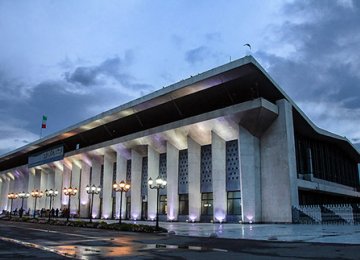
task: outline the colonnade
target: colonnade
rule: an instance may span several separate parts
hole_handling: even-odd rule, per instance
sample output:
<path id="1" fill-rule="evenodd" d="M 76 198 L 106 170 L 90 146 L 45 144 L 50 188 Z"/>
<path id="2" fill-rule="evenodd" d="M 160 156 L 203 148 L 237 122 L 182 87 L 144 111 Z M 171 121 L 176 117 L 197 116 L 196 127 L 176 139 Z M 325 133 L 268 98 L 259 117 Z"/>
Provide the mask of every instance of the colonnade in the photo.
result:
<path id="1" fill-rule="evenodd" d="M 26 165 L 9 171 L 7 176 L 0 181 L 0 209 L 9 210 L 10 205 L 7 199 L 8 192 L 16 192 L 52 189 L 59 191 L 59 196 L 55 197 L 54 208 L 67 208 L 69 197 L 61 193 L 64 187 L 76 187 L 79 191 L 78 195 L 71 198 L 71 213 L 85 218 L 89 216 L 90 198 L 85 189 L 86 185 L 101 185 L 102 189 L 100 196 L 94 196 L 93 217 L 107 219 L 113 216 L 119 218 L 120 194 L 115 195 L 116 206 L 113 207 L 113 196 L 112 185 L 114 181 L 126 180 L 127 164 L 131 159 L 131 197 L 130 218 L 136 220 L 140 219 L 142 212 L 142 199 L 141 190 L 143 169 L 142 165 L 143 157 L 147 157 L 147 178 L 155 179 L 159 174 L 159 159 L 160 153 L 166 153 L 167 197 L 167 220 L 178 221 L 179 209 L 179 150 L 186 148 L 188 155 L 188 184 L 189 221 L 201 221 L 201 148 L 204 143 L 198 141 L 197 136 L 185 135 L 185 146 L 179 147 L 176 141 L 165 139 L 160 148 L 151 142 L 133 145 L 113 144 L 107 147 L 85 152 L 66 157 L 62 160 L 28 169 Z M 291 206 L 296 204 L 297 199 L 295 160 L 291 106 L 286 100 L 277 101 L 278 116 L 271 125 L 259 134 L 246 127 L 241 122 L 237 127 L 237 136 L 239 151 L 239 166 L 240 176 L 238 180 L 241 193 L 242 221 L 247 222 L 252 221 L 256 222 L 265 221 L 291 222 Z M 227 213 L 226 162 L 226 139 L 210 128 L 205 130 L 209 136 L 207 144 L 211 144 L 211 188 L 213 195 L 213 220 L 218 221 L 225 221 Z M 153 219 L 156 214 L 156 190 L 147 189 L 147 219 Z M 48 208 L 48 202 L 45 196 L 38 200 L 37 209 Z M 24 209 L 33 209 L 34 199 L 30 196 L 24 203 Z M 123 198 L 122 211 L 124 219 L 126 212 L 126 200 Z M 13 208 L 20 208 L 20 200 L 14 200 Z M 273 200 L 281 199 L 276 208 L 272 208 Z M 154 140 L 151 136 L 147 140 Z M 283 196 L 288 196 L 284 201 Z"/>

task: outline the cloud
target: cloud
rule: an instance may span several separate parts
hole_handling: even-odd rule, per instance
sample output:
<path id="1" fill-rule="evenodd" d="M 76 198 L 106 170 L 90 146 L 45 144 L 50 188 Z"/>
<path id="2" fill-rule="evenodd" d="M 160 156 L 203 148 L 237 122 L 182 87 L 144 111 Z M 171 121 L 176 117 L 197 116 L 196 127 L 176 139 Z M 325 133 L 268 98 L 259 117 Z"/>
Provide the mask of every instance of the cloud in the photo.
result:
<path id="1" fill-rule="evenodd" d="M 116 56 L 105 59 L 97 64 L 86 66 L 82 65 L 76 66 L 76 62 L 66 58 L 63 64 L 58 63 L 58 67 L 64 76 L 56 79 L 48 79 L 32 85 L 24 86 L 20 84 L 5 73 L 0 74 L 0 99 L 2 103 L 0 110 L 0 120 L 7 123 L 0 128 L 0 154 L 22 146 L 39 138 L 42 114 L 48 116 L 48 128 L 43 130 L 43 136 L 56 132 L 102 112 L 120 105 L 149 92 L 153 90 L 153 86 L 139 81 L 125 68 L 130 66 L 134 56 L 129 51 L 123 59 Z M 17 92 L 26 92 L 26 96 Z M 25 97 L 19 99 L 21 95 Z"/>
<path id="2" fill-rule="evenodd" d="M 267 37 L 269 41 L 266 50 L 257 52 L 256 55 L 266 67 L 275 80 L 306 112 L 313 121 L 324 128 L 330 128 L 333 132 L 345 134 L 354 141 L 360 138 L 360 132 L 353 129 L 359 116 L 360 102 L 360 1 L 330 1 L 320 0 L 318 1 L 297 1 L 286 4 L 283 9 L 283 14 L 289 18 L 279 26 L 274 26 Z M 323 108 L 318 110 L 319 106 Z"/>
<path id="3" fill-rule="evenodd" d="M 32 141 L 36 140 L 39 136 L 15 124 L 15 126 L 11 125 L 3 125 L 0 130 L 0 154 L 2 154 L 15 149 L 21 146 L 23 146 Z"/>
<path id="4" fill-rule="evenodd" d="M 190 50 L 185 53 L 185 59 L 187 63 L 193 64 L 197 63 L 202 62 L 209 56 L 210 52 L 210 51 L 207 47 L 203 46 L 201 46 Z"/>

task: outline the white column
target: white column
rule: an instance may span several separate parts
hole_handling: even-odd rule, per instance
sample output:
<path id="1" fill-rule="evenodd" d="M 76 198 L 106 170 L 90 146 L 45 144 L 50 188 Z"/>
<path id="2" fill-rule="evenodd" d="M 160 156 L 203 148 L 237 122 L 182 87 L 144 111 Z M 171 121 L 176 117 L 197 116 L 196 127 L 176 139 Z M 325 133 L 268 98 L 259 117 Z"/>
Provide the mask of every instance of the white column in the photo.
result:
<path id="1" fill-rule="evenodd" d="M 0 205 L 1 205 L 0 209 L 1 211 L 3 210 L 7 210 L 8 200 L 7 196 L 9 192 L 9 181 L 7 180 L 3 180 L 2 184 L 1 195 Z"/>
<path id="2" fill-rule="evenodd" d="M 37 204 L 39 209 L 46 208 L 45 202 L 47 201 L 47 197 L 45 195 L 45 190 L 48 189 L 48 185 L 47 187 L 48 181 L 48 173 L 43 167 L 40 171 L 40 190 L 44 192 L 44 193 L 43 197 L 38 199 L 38 203 Z"/>
<path id="3" fill-rule="evenodd" d="M 29 176 L 28 181 L 28 192 L 30 193 L 35 189 L 34 185 L 35 177 L 35 168 L 30 168 L 28 172 Z M 30 196 L 27 200 L 27 206 L 26 211 L 29 208 L 33 210 L 34 204 L 34 200 L 32 196 L 30 194 Z"/>
<path id="4" fill-rule="evenodd" d="M 239 126 L 239 156 L 241 197 L 242 215 L 242 221 L 247 223 L 251 222 L 261 222 L 261 195 L 260 172 L 260 143 L 258 138 L 254 136 L 244 128 L 241 126 Z"/>
<path id="5" fill-rule="evenodd" d="M 190 221 L 200 221 L 201 209 L 201 203 L 200 180 L 200 176 L 201 146 L 197 143 L 190 137 L 187 138 L 188 146 L 188 164 L 189 196 L 189 217 Z"/>
<path id="6" fill-rule="evenodd" d="M 21 186 L 21 192 L 23 191 L 26 192 L 24 193 L 29 192 L 30 194 L 31 190 L 29 190 L 29 177 L 30 179 L 29 172 L 30 172 L 28 168 L 27 167 L 23 169 L 22 169 Z M 31 205 L 28 200 L 30 199 L 28 198 L 26 199 L 24 199 L 23 208 L 26 211 L 28 209 L 28 205 Z M 21 206 L 21 199 L 19 199 L 20 203 L 20 208 Z"/>
<path id="7" fill-rule="evenodd" d="M 213 199 L 213 205 L 214 217 L 215 221 L 222 222 L 226 220 L 227 204 L 226 181 L 226 144 L 224 140 L 216 134 L 217 133 L 212 132 L 212 143 L 211 147 L 212 151 L 212 177 Z"/>
<path id="8" fill-rule="evenodd" d="M 179 206 L 178 183 L 178 178 L 179 150 L 174 146 L 167 141 L 166 153 L 167 165 L 166 163 L 167 169 L 167 206 L 168 211 L 167 218 L 172 221 L 173 220 L 177 220 L 178 216 Z"/>
<path id="9" fill-rule="evenodd" d="M 41 179 L 41 169 L 35 169 L 34 182 L 34 190 L 43 191 L 43 192 L 45 191 L 40 189 Z M 41 209 L 39 205 L 39 201 L 43 198 L 39 199 L 37 199 L 37 202 L 36 209 Z M 32 205 L 33 209 L 31 213 L 32 215 L 35 208 L 34 208 L 35 206 L 35 200 L 34 198 L 34 203 Z"/>
<path id="10" fill-rule="evenodd" d="M 104 171 L 103 186 L 102 191 L 103 189 L 102 213 L 102 217 L 106 219 L 111 218 L 112 214 L 112 191 L 113 173 L 113 169 L 114 163 L 116 160 L 116 156 L 114 152 L 112 151 L 106 151 L 104 157 Z"/>
<path id="11" fill-rule="evenodd" d="M 89 217 L 89 204 L 90 200 L 89 199 L 89 195 L 86 191 L 86 186 L 90 184 L 90 165 L 89 165 L 84 161 L 82 161 L 81 164 L 81 178 L 80 197 L 80 217 L 85 217 L 85 218 Z"/>
<path id="12" fill-rule="evenodd" d="M 0 177 L 0 214 L 2 211 L 2 203 L 3 197 L 2 196 L 2 192 L 3 182 L 4 182 Z"/>
<path id="13" fill-rule="evenodd" d="M 63 190 L 62 184 L 63 186 L 63 169 L 59 169 L 57 166 L 54 170 L 55 182 L 55 190 L 59 191 L 58 192 L 58 196 L 54 198 L 54 209 L 59 209 L 61 208 L 61 204 L 63 193 L 62 188 Z"/>
<path id="14" fill-rule="evenodd" d="M 262 217 L 264 222 L 292 222 L 292 206 L 298 206 L 298 193 L 296 169 L 295 146 L 292 111 L 292 107 L 290 103 L 284 99 L 277 102 L 279 113 L 278 117 L 261 137 L 261 163 L 262 207 Z"/>
<path id="15" fill-rule="evenodd" d="M 80 165 L 81 167 L 81 162 L 79 161 L 76 161 L 72 162 L 71 181 L 71 187 L 73 188 L 77 188 L 79 191 L 80 180 L 80 176 L 81 170 Z M 79 214 L 79 194 L 76 195 L 71 197 L 70 207 L 71 213 L 72 214 Z"/>
<path id="16" fill-rule="evenodd" d="M 132 150 L 131 153 L 131 189 L 131 218 L 135 220 L 141 218 L 141 204 L 142 200 L 141 195 L 141 185 L 142 163 L 142 159 L 141 155 L 134 150 Z"/>
<path id="17" fill-rule="evenodd" d="M 67 164 L 63 164 L 63 183 L 62 187 L 65 188 L 69 188 L 71 185 L 71 170 L 68 166 Z M 65 196 L 61 190 L 62 194 L 62 208 L 67 208 L 69 197 L 70 196 Z"/>
<path id="18" fill-rule="evenodd" d="M 8 181 L 9 183 L 8 193 L 14 193 L 14 180 L 11 179 Z M 8 200 L 7 209 L 7 211 L 10 211 L 11 209 L 11 202 L 12 201 Z M 15 209 L 13 206 L 13 210 Z M 14 200 L 13 203 L 14 205 Z"/>
<path id="19" fill-rule="evenodd" d="M 55 169 L 52 165 L 52 167 L 48 169 L 48 176 L 47 185 L 47 189 L 53 189 L 54 191 L 55 187 Z"/>
<path id="20" fill-rule="evenodd" d="M 122 156 L 120 152 L 117 152 L 117 158 L 116 156 L 117 162 L 116 166 L 117 166 L 116 178 L 116 182 L 119 183 L 121 181 L 127 182 L 126 181 L 127 159 L 126 158 Z M 117 192 L 116 197 L 116 216 L 119 217 L 120 215 L 120 192 Z M 126 209 L 126 193 L 123 193 L 122 202 L 122 219 L 126 218 L 125 217 Z"/>
<path id="21" fill-rule="evenodd" d="M 92 159 L 92 176 L 91 185 L 100 186 L 101 168 L 103 158 L 101 157 L 96 157 Z M 99 195 L 94 195 L 94 199 L 93 206 L 92 214 L 93 218 L 99 218 L 100 216 L 100 199 Z"/>
<path id="22" fill-rule="evenodd" d="M 154 184 L 156 179 L 159 175 L 159 153 L 156 152 L 152 147 L 148 146 L 148 178 L 150 178 L 151 177 L 154 182 Z M 150 189 L 150 187 L 148 187 L 148 219 L 154 220 L 156 217 L 157 197 L 157 193 L 156 189 Z"/>

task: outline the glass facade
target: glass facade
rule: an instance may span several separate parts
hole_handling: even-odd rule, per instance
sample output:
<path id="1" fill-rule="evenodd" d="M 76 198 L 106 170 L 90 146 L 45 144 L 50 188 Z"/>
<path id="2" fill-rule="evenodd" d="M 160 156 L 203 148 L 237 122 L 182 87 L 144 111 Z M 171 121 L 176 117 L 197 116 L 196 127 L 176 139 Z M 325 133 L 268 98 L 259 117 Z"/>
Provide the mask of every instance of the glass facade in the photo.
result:
<path id="1" fill-rule="evenodd" d="M 188 215 L 189 213 L 189 207 L 188 194 L 180 194 L 179 197 L 179 215 Z"/>
<path id="2" fill-rule="evenodd" d="M 241 215 L 241 195 L 240 191 L 233 191 L 227 193 L 227 214 L 232 215 Z"/>
<path id="3" fill-rule="evenodd" d="M 167 214 L 167 196 L 165 195 L 160 195 L 159 198 L 159 214 Z"/>
<path id="4" fill-rule="evenodd" d="M 201 196 L 201 214 L 204 215 L 213 215 L 213 193 L 202 193 Z"/>
<path id="5" fill-rule="evenodd" d="M 299 135 L 295 135 L 296 153 L 297 174 L 313 174 L 313 177 L 325 180 L 353 187 L 357 187 L 359 182 L 357 163 L 343 150 L 335 144 L 325 142 L 311 139 Z"/>

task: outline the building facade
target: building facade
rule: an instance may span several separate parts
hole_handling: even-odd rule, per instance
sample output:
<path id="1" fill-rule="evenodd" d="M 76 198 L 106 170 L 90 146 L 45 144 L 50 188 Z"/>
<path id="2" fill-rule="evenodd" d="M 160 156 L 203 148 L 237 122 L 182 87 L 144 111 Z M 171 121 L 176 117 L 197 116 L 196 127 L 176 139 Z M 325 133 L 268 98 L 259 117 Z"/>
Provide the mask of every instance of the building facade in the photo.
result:
<path id="1" fill-rule="evenodd" d="M 86 218 L 91 214 L 95 218 L 118 218 L 120 213 L 120 194 L 113 191 L 112 184 L 123 180 L 131 184 L 131 189 L 123 196 L 122 206 L 122 218 L 152 220 L 156 218 L 157 200 L 156 190 L 148 188 L 148 178 L 155 179 L 159 176 L 167 180 L 166 188 L 160 190 L 159 201 L 160 219 L 164 221 L 271 223 L 288 223 L 293 221 L 294 207 L 305 204 L 338 203 L 360 203 L 358 162 L 360 162 L 360 154 L 346 138 L 338 136 L 316 127 L 286 94 L 250 55 L 190 78 L 113 109 L 4 155 L 0 159 L 0 210 L 11 210 L 6 194 L 13 192 L 53 189 L 60 191 L 53 204 L 54 208 L 67 208 L 69 198 L 61 192 L 64 187 L 76 187 L 79 193 L 71 199 L 70 211 L 75 216 Z M 90 197 L 84 188 L 92 184 L 103 187 L 101 193 L 94 196 L 93 210 L 90 214 Z M 44 196 L 37 200 L 38 208 L 49 208 L 49 199 Z M 24 209 L 34 210 L 34 198 L 30 197 L 24 201 Z M 13 208 L 21 208 L 21 200 L 13 200 Z"/>

